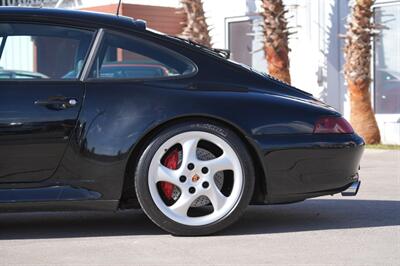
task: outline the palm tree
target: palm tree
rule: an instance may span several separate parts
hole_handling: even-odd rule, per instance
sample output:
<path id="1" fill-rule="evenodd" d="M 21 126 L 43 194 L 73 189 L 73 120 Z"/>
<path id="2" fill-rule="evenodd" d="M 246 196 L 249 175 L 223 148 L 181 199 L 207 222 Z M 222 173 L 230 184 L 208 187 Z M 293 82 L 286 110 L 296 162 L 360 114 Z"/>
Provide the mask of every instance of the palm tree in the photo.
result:
<path id="1" fill-rule="evenodd" d="M 345 37 L 345 63 L 344 67 L 345 77 L 348 84 L 348 89 L 350 97 L 351 115 L 350 121 L 356 132 L 362 136 L 367 144 L 373 144 L 380 143 L 380 134 L 379 130 L 371 103 L 371 97 L 369 89 L 371 82 L 371 75 L 370 71 L 371 63 L 371 38 L 374 32 L 374 25 L 371 23 L 372 13 L 371 7 L 375 0 L 356 0 L 352 10 L 352 14 L 349 20 Z"/>
<path id="2" fill-rule="evenodd" d="M 287 12 L 281 0 L 261 0 L 263 9 L 262 13 L 264 25 L 264 50 L 267 62 L 268 62 L 268 71 L 270 75 L 285 82 L 290 84 L 291 80 L 289 68 L 289 59 L 288 55 L 289 51 L 288 43 L 289 33 L 287 27 L 287 20 L 285 16 Z"/>
<path id="3" fill-rule="evenodd" d="M 211 37 L 210 37 L 208 24 L 207 24 L 202 1 L 200 0 L 180 0 L 187 18 L 185 27 L 183 31 L 182 36 L 186 38 L 211 48 Z"/>

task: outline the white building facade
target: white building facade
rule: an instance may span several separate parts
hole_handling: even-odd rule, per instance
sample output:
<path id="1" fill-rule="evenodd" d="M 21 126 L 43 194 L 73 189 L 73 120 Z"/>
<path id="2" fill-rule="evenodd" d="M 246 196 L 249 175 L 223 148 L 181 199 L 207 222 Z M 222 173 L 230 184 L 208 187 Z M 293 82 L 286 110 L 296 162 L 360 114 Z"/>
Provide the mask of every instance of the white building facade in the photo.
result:
<path id="1" fill-rule="evenodd" d="M 351 10 L 349 6 L 349 1 L 335 0 L 283 0 L 288 8 L 289 25 L 295 33 L 290 38 L 290 53 L 292 85 L 311 93 L 316 97 L 328 103 L 349 118 L 349 101 L 343 73 L 344 60 L 343 55 L 344 40 L 339 36 L 344 34 L 348 15 Z M 372 64 L 373 82 L 371 86 L 371 96 L 381 133 L 383 144 L 400 144 L 400 1 L 377 0 L 373 9 L 375 22 L 385 26 L 379 35 L 374 38 Z M 212 33 L 214 46 L 226 48 L 231 50 L 233 59 L 249 65 L 260 71 L 266 71 L 267 67 L 262 49 L 262 35 L 261 30 L 262 20 L 260 14 L 261 10 L 260 1 L 248 0 L 223 0 L 216 1 L 204 0 L 205 7 L 209 22 L 213 28 Z"/>

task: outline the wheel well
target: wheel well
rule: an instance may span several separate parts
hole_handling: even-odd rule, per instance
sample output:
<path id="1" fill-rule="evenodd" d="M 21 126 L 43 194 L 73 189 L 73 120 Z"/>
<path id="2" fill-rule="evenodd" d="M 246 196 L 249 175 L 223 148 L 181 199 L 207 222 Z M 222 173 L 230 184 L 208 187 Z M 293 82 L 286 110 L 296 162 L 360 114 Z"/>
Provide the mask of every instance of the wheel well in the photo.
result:
<path id="1" fill-rule="evenodd" d="M 220 124 L 235 132 L 247 147 L 253 161 L 255 170 L 255 186 L 251 203 L 263 203 L 266 195 L 266 176 L 259 157 L 255 148 L 254 147 L 245 136 L 244 133 L 235 126 L 223 120 L 204 116 L 191 116 L 187 117 L 177 118 L 163 123 L 154 128 L 143 137 L 139 141 L 135 146 L 131 154 L 127 164 L 125 174 L 122 195 L 120 201 L 120 209 L 135 208 L 140 208 L 136 198 L 135 188 L 134 185 L 135 171 L 141 155 L 150 143 L 154 136 L 164 129 L 179 123 L 190 121 L 204 121 L 204 122 Z"/>

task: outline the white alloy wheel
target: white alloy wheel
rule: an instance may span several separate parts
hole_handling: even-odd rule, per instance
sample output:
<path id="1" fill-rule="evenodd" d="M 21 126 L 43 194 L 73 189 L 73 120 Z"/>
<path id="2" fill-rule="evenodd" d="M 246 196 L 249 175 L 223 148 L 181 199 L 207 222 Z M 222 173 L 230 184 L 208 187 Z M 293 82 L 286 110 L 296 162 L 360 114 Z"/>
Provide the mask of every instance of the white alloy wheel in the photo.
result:
<path id="1" fill-rule="evenodd" d="M 189 131 L 174 136 L 170 138 L 161 145 L 155 153 L 151 161 L 148 173 L 148 186 L 152 199 L 157 207 L 165 216 L 178 223 L 190 226 L 201 226 L 214 223 L 226 216 L 234 210 L 240 199 L 243 191 L 243 171 L 241 163 L 237 154 L 233 149 L 225 140 L 218 136 L 204 131 Z M 179 162 L 175 170 L 167 167 L 163 161 L 166 155 L 173 147 L 180 147 Z M 199 153 L 204 152 L 204 148 L 199 147 L 199 142 L 206 142 L 219 148 L 221 152 L 212 156 L 213 159 L 205 160 L 199 157 Z M 170 201 L 166 201 L 161 188 L 160 190 L 160 183 L 164 183 L 172 184 L 174 189 L 174 194 Z M 189 209 L 201 207 L 203 205 L 211 210 L 203 215 L 189 215 Z M 227 170 L 231 177 L 231 184 L 228 185 L 229 189 L 224 189 L 220 183 L 223 175 Z"/>

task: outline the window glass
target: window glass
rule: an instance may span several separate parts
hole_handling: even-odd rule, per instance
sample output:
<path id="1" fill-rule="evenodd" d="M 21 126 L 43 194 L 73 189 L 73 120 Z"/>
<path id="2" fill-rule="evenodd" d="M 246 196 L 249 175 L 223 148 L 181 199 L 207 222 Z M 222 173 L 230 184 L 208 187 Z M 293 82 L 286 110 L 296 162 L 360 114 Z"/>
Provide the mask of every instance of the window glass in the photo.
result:
<path id="1" fill-rule="evenodd" d="M 92 78 L 115 79 L 146 79 L 170 77 L 189 74 L 195 72 L 195 67 L 190 62 L 180 55 L 151 43 L 135 38 L 122 35 L 112 34 L 106 34 L 92 69 L 90 76 Z"/>
<path id="2" fill-rule="evenodd" d="M 0 69 L 0 79 L 10 79 L 10 75 L 6 74 L 7 73 L 2 73 Z"/>
<path id="3" fill-rule="evenodd" d="M 93 36 L 93 32 L 79 29 L 56 26 L 33 24 L 0 23 L 0 64 L 0 79 L 70 79 L 77 79 L 79 75 Z"/>
<path id="4" fill-rule="evenodd" d="M 375 109 L 376 113 L 384 114 L 393 113 L 400 113 L 400 5 L 386 5 L 388 6 L 377 7 L 374 9 L 375 13 L 375 21 L 377 24 L 386 26 L 382 30 L 379 36 L 375 37 L 374 83 L 375 97 Z"/>
<path id="5" fill-rule="evenodd" d="M 231 58 L 232 60 L 246 65 L 252 67 L 252 45 L 254 38 L 252 35 L 253 31 L 253 22 L 250 20 L 233 22 L 228 23 L 229 49 L 231 52 Z"/>

